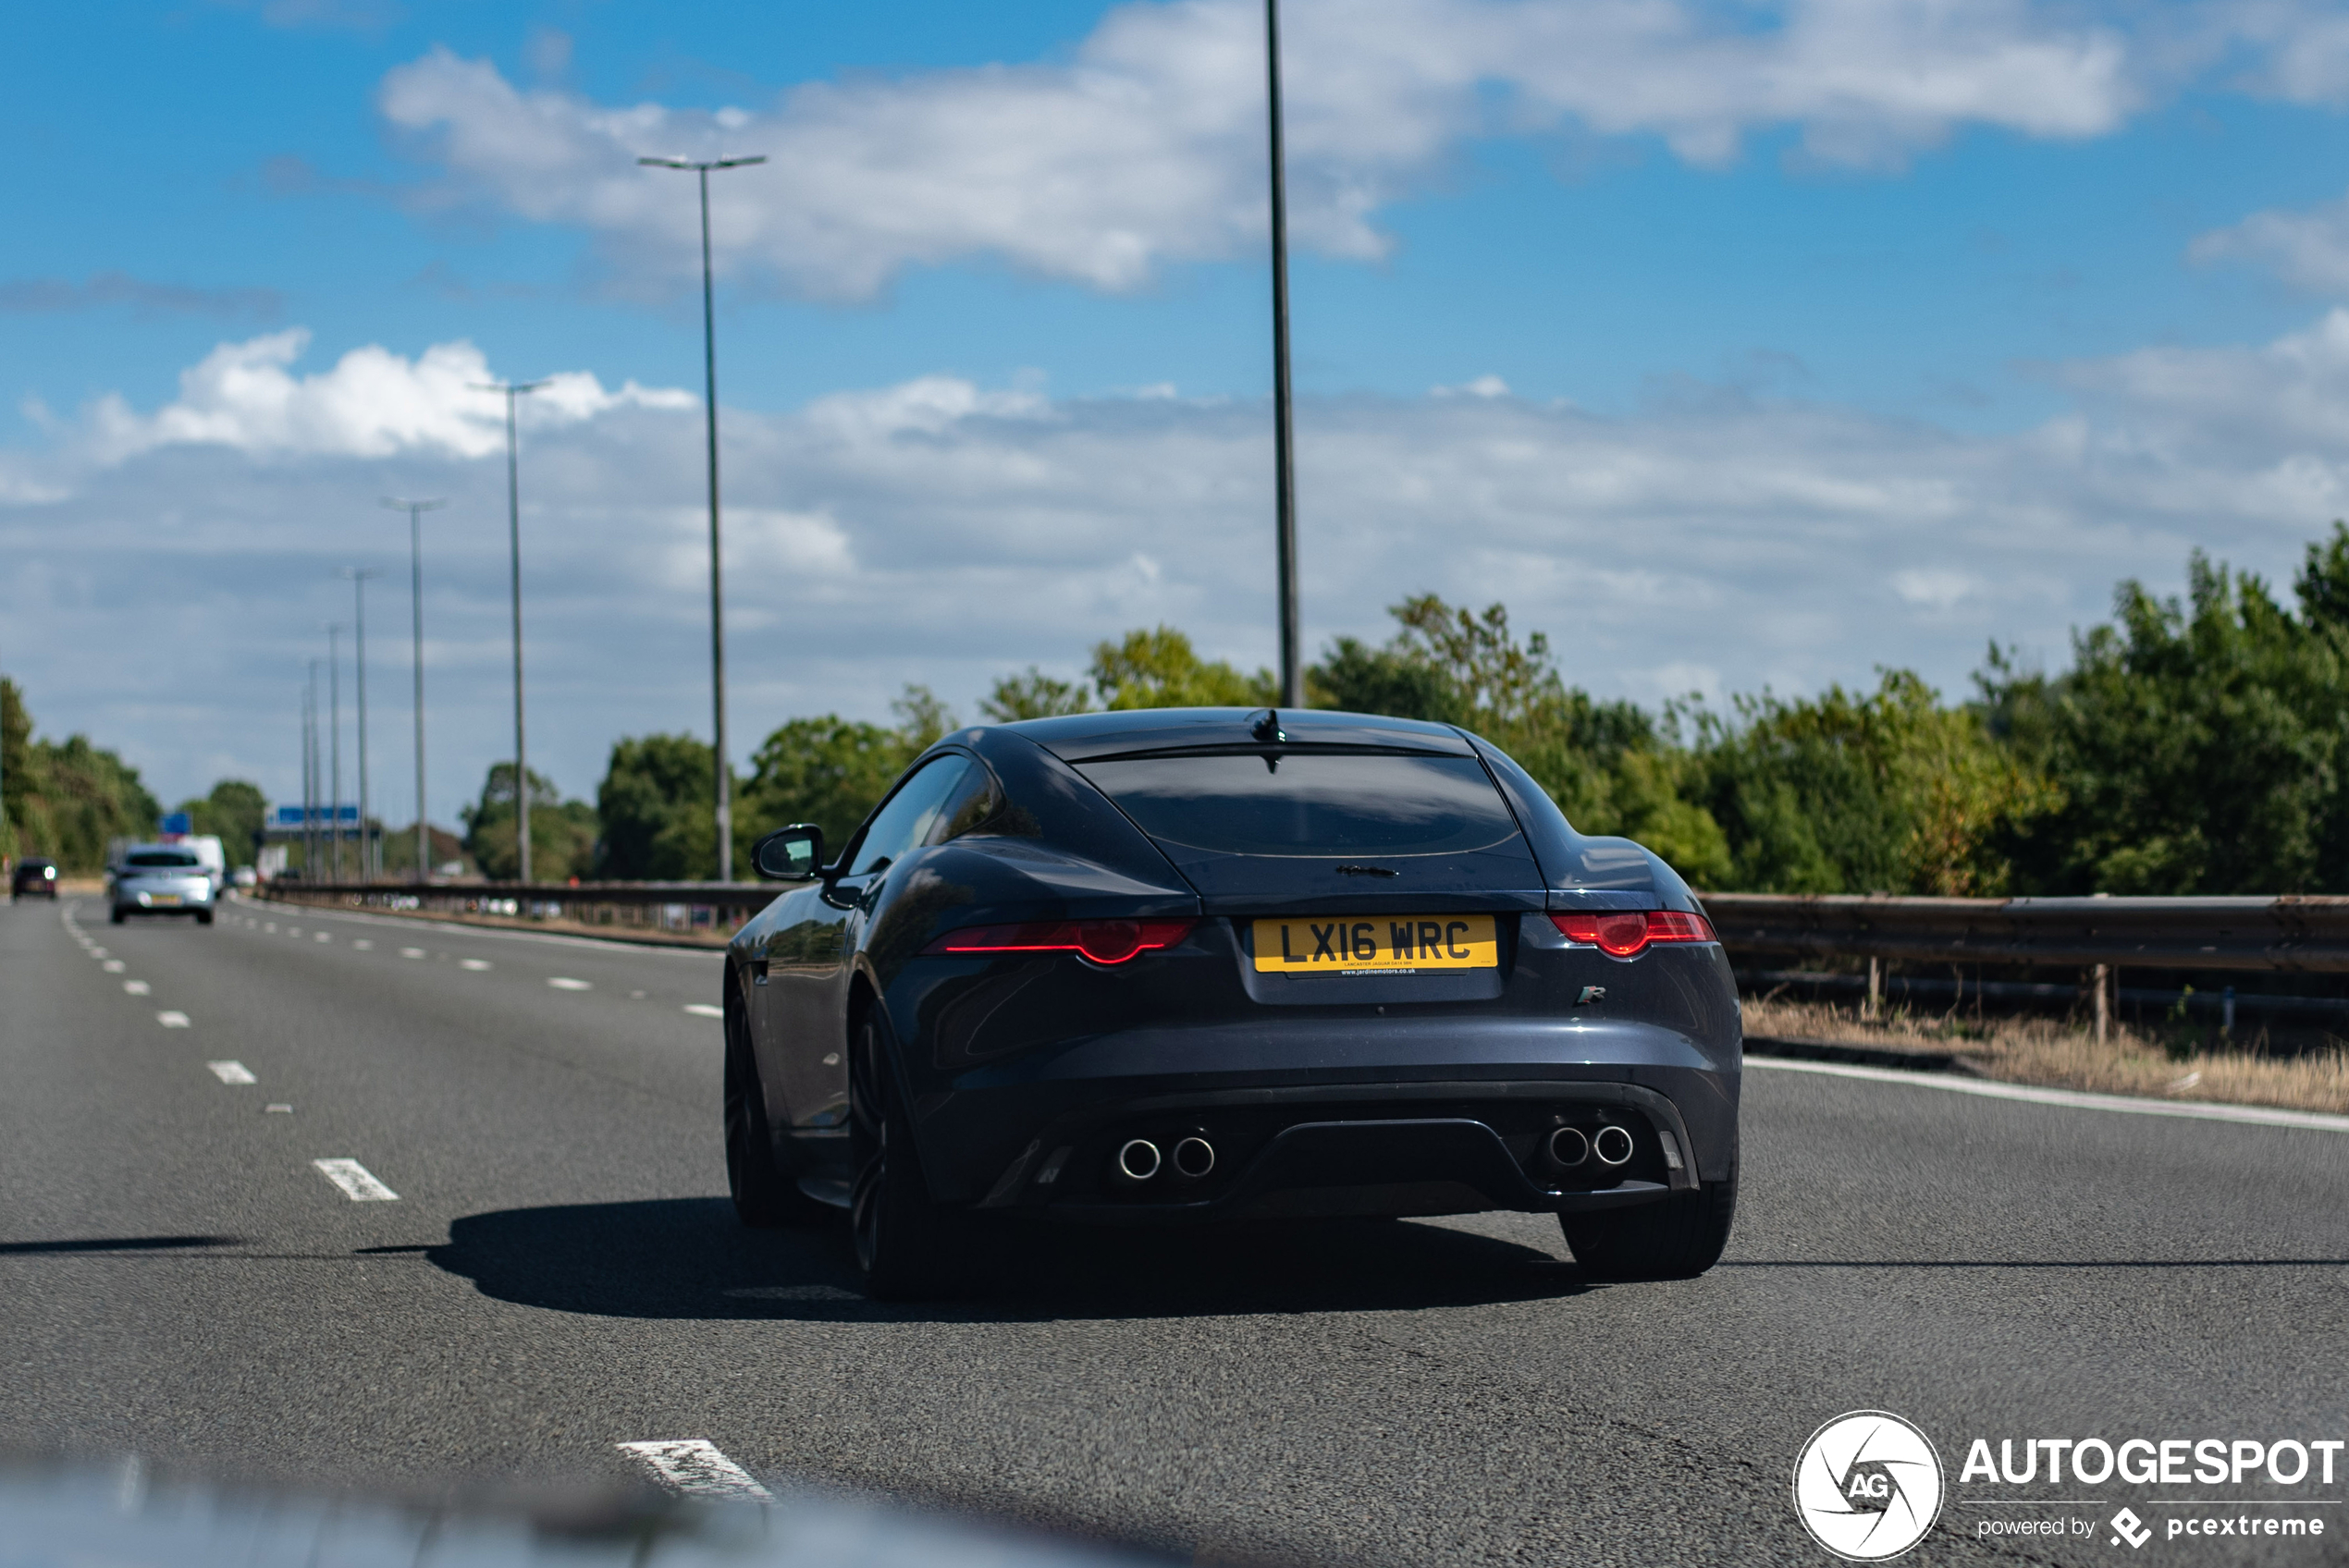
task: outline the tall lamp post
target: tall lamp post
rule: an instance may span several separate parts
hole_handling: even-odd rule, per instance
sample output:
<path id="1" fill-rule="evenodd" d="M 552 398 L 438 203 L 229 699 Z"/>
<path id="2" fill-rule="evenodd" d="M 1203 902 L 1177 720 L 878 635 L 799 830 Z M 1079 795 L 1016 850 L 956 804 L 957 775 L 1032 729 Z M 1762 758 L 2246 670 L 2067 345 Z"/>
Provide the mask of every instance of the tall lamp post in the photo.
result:
<path id="1" fill-rule="evenodd" d="M 712 170 L 759 165 L 767 161 L 763 154 L 704 161 L 670 157 L 640 157 L 639 165 L 695 171 L 699 185 L 705 312 L 706 406 L 711 573 L 713 692 L 717 855 L 717 876 L 721 882 L 732 880 L 732 831 L 725 691 L 718 421 L 714 352 L 714 307 L 707 174 Z"/>
<path id="2" fill-rule="evenodd" d="M 1285 188 L 1278 12 L 1278 0 L 1266 0 L 1265 17 L 1267 45 L 1276 478 L 1276 556 L 1278 579 L 1281 704 L 1294 709 L 1304 704 L 1301 662 L 1293 459 L 1285 222 Z"/>
<path id="3" fill-rule="evenodd" d="M 304 850 L 303 880 L 307 883 L 318 880 L 320 860 L 317 831 L 317 746 L 316 725 L 318 660 L 307 660 L 308 678 L 302 708 L 302 788 L 303 808 L 302 841 Z"/>
<path id="4" fill-rule="evenodd" d="M 340 794 L 339 670 L 338 639 L 342 625 L 330 622 L 326 627 L 329 637 L 329 719 L 330 795 L 328 814 L 332 827 L 332 879 L 337 885 L 342 881 L 343 832 L 339 815 Z"/>
<path id="5" fill-rule="evenodd" d="M 526 763 L 523 684 L 522 604 L 519 545 L 518 460 L 516 406 L 518 398 L 549 385 L 546 379 L 526 383 L 472 384 L 477 389 L 504 395 L 509 451 L 510 533 L 514 682 L 516 824 L 519 881 L 526 885 L 531 879 L 531 848 L 529 809 L 529 778 Z"/>
<path id="6" fill-rule="evenodd" d="M 349 568 L 341 574 L 352 580 L 355 596 L 355 636 L 354 659 L 357 709 L 359 812 L 359 867 L 361 881 L 372 881 L 377 872 L 369 828 L 370 810 L 364 645 L 364 582 L 379 574 L 370 568 Z"/>
<path id="7" fill-rule="evenodd" d="M 412 601 L 413 648 L 413 696 L 416 822 L 416 881 L 421 884 L 429 879 L 430 850 L 425 806 L 425 767 L 420 516 L 424 511 L 447 507 L 447 500 L 439 498 L 419 500 L 382 497 L 383 506 L 408 512 L 412 526 Z"/>

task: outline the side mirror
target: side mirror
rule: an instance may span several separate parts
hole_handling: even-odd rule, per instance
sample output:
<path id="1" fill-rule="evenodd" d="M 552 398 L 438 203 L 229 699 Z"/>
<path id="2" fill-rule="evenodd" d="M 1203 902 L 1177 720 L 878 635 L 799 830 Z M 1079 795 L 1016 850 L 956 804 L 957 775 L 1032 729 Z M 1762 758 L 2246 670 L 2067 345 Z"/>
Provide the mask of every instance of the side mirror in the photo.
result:
<path id="1" fill-rule="evenodd" d="M 806 880 L 818 875 L 823 864 L 821 829 L 813 824 L 795 824 L 772 831 L 753 844 L 751 858 L 758 876 L 779 880 Z"/>

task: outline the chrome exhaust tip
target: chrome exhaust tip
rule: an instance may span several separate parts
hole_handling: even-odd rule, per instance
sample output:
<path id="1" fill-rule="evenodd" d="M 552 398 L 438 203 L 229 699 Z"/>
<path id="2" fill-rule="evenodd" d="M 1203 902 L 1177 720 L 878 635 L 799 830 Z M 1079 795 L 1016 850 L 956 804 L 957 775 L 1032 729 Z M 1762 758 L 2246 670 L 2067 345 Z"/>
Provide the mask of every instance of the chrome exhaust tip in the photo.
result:
<path id="1" fill-rule="evenodd" d="M 1580 1129 L 1570 1126 L 1561 1126 L 1550 1134 L 1547 1144 L 1547 1151 L 1551 1159 L 1561 1168 L 1570 1169 L 1580 1166 L 1589 1158 L 1591 1151 L 1590 1140 Z"/>
<path id="2" fill-rule="evenodd" d="M 1126 1142 L 1117 1151 L 1114 1162 L 1114 1175 L 1126 1184 L 1139 1184 L 1155 1178 L 1162 1167 L 1162 1155 L 1157 1145 L 1147 1139 L 1135 1138 Z"/>
<path id="3" fill-rule="evenodd" d="M 1175 1172 L 1186 1178 L 1195 1180 L 1207 1176 L 1215 1168 L 1216 1153 L 1211 1143 L 1202 1136 L 1191 1135 L 1181 1139 L 1173 1149 L 1172 1159 Z"/>
<path id="4" fill-rule="evenodd" d="M 1630 1161 L 1635 1150 L 1635 1145 L 1631 1133 L 1622 1126 L 1609 1125 L 1600 1129 L 1592 1142 L 1593 1150 L 1603 1164 L 1612 1167 L 1618 1167 Z"/>

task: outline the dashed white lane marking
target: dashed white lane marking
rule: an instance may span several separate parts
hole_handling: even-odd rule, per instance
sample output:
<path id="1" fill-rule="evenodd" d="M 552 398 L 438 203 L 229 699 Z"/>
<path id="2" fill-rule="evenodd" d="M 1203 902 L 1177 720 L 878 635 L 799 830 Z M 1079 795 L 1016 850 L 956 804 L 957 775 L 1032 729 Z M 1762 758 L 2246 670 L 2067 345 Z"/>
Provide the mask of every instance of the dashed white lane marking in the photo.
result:
<path id="1" fill-rule="evenodd" d="M 295 926 L 288 926 L 284 933 L 292 937 L 298 937 L 302 935 L 301 928 Z"/>
<path id="2" fill-rule="evenodd" d="M 186 1028 L 191 1026 L 191 1020 L 186 1012 L 174 1010 L 166 1010 L 156 1013 L 157 1023 L 166 1028 Z"/>
<path id="3" fill-rule="evenodd" d="M 292 1114 L 293 1107 L 287 1103 L 273 1103 L 265 1106 L 265 1112 L 270 1113 L 277 1113 Z"/>
<path id="4" fill-rule="evenodd" d="M 371 1173 L 358 1160 L 344 1158 L 314 1159 L 312 1163 L 348 1197 L 356 1202 L 394 1201 L 399 1195 Z"/>
<path id="5" fill-rule="evenodd" d="M 405 959 L 415 960 L 421 960 L 426 957 L 426 950 L 421 948 L 404 947 L 400 949 L 400 956 Z"/>
<path id="6" fill-rule="evenodd" d="M 705 1003 L 684 1004 L 683 1011 L 692 1015 L 718 1018 L 723 1018 L 724 1014 L 722 1007 Z"/>
<path id="7" fill-rule="evenodd" d="M 351 945 L 354 950 L 372 950 L 374 946 L 372 940 L 364 938 L 353 939 Z"/>
<path id="8" fill-rule="evenodd" d="M 493 967 L 490 962 L 477 959 L 465 959 L 460 961 L 461 968 L 470 971 L 486 971 Z"/>
<path id="9" fill-rule="evenodd" d="M 331 933 L 321 931 L 314 934 L 315 941 L 324 942 L 328 942 L 332 940 Z"/>
<path id="10" fill-rule="evenodd" d="M 276 934 L 278 929 L 277 925 L 274 922 L 267 922 L 263 925 L 262 929 L 267 934 Z"/>
<path id="11" fill-rule="evenodd" d="M 123 989 L 125 993 L 133 996 L 145 996 L 151 993 L 151 985 L 143 980 L 133 979 L 123 982 Z"/>
<path id="12" fill-rule="evenodd" d="M 117 959 L 108 959 L 103 962 L 102 968 L 105 972 L 112 974 L 119 974 L 125 972 L 127 968 L 127 962 Z"/>
<path id="13" fill-rule="evenodd" d="M 772 1502 L 770 1492 L 707 1439 L 622 1442 L 616 1446 L 650 1468 L 663 1484 L 680 1494 L 702 1499 Z"/>
<path id="14" fill-rule="evenodd" d="M 592 983 L 570 977 L 556 976 L 548 978 L 547 984 L 553 988 L 569 991 L 585 991 L 593 988 Z"/>
<path id="15" fill-rule="evenodd" d="M 90 956 L 102 961 L 110 958 L 109 950 L 102 947 L 92 945 L 89 949 Z"/>
<path id="16" fill-rule="evenodd" d="M 2026 1086 L 1901 1070 L 1749 1056 L 1746 1066 L 1852 1078 L 2039 1104 L 2137 1114 L 2349 1133 L 2349 1116 L 2198 1102 L 2168 1102 L 2130 1096 Z"/>
<path id="17" fill-rule="evenodd" d="M 240 1063 L 233 1060 L 209 1061 L 207 1067 L 224 1084 L 252 1084 L 257 1083 L 256 1077 Z"/>

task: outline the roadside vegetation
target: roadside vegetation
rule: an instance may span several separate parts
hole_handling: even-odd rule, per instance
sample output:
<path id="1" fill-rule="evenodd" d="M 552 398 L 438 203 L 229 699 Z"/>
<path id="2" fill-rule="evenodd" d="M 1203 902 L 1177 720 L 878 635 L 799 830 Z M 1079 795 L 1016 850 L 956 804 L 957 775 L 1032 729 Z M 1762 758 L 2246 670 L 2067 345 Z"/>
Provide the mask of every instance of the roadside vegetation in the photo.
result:
<path id="1" fill-rule="evenodd" d="M 1742 1004 L 1748 1039 L 1795 1039 L 1951 1055 L 1966 1069 L 1998 1081 L 2163 1098 L 2222 1102 L 2337 1113 L 2349 1112 L 2349 1051 L 2337 1039 L 2315 1049 L 2278 1052 L 2263 1031 L 2232 1041 L 2207 1028 L 2174 1023 L 2142 1027 L 2114 1024 L 2101 1042 L 2082 1018 L 2010 1017 L 1988 1019 L 1894 1010 L 1876 1022 L 1863 1020 L 1851 1007 L 1765 997 Z"/>

